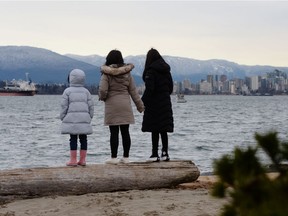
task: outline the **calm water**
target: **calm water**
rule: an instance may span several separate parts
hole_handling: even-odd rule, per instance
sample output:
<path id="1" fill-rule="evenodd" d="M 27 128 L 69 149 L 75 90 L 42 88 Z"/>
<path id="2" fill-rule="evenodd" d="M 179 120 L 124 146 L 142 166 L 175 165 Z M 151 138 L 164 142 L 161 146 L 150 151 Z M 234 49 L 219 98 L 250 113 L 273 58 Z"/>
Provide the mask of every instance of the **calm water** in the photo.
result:
<path id="1" fill-rule="evenodd" d="M 169 148 L 171 159 L 190 159 L 199 167 L 201 173 L 213 172 L 212 162 L 223 155 L 231 153 L 235 146 L 245 147 L 249 145 L 255 145 L 254 132 L 264 133 L 270 130 L 276 130 L 279 134 L 279 138 L 287 140 L 288 126 L 287 122 L 288 114 L 287 110 L 288 104 L 288 96 L 263 97 L 225 96 L 186 96 L 187 103 L 176 103 L 176 96 L 172 96 L 175 125 L 175 132 L 169 135 Z M 60 135 L 60 126 L 61 122 L 59 118 L 61 96 L 43 96 L 37 95 L 33 97 L 0 97 L 0 132 L 1 136 L 0 149 L 0 169 L 5 169 L 29 167 L 41 167 L 64 166 L 69 157 L 69 135 Z M 104 104 L 98 100 L 98 96 L 93 96 L 95 101 L 95 115 L 93 121 L 94 133 L 88 137 L 88 150 L 87 163 L 102 163 L 110 156 L 109 137 L 109 129 L 103 125 L 103 114 Z M 144 161 L 150 156 L 151 148 L 150 133 L 141 133 L 141 127 L 142 115 L 135 111 L 136 124 L 130 126 L 132 143 L 130 155 L 132 161 Z M 119 156 L 123 155 L 121 143 L 119 149 Z M 265 161 L 265 156 L 259 156 Z"/>

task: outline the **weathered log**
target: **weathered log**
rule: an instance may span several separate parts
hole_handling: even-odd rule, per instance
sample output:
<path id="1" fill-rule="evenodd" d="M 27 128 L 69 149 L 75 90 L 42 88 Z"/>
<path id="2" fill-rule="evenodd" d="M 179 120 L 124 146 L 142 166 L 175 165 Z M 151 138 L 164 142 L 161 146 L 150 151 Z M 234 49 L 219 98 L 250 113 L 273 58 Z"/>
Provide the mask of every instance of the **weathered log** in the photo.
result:
<path id="1" fill-rule="evenodd" d="M 0 171 L 0 200 L 8 199 L 38 197 L 56 195 L 79 195 L 89 193 L 118 191 L 122 190 L 168 188 L 183 183 L 195 181 L 199 177 L 200 173 L 196 165 L 191 161 L 175 161 L 155 163 L 151 162 L 135 162 L 127 164 L 110 165 L 106 164 L 90 164 L 85 167 L 61 167 L 39 168 L 4 170 Z"/>

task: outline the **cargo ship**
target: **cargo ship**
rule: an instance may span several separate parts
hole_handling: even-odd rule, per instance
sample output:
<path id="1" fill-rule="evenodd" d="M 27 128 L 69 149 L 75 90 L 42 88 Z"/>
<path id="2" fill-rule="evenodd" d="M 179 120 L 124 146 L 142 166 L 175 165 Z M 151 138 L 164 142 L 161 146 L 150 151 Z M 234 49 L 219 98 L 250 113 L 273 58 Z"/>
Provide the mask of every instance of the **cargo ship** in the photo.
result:
<path id="1" fill-rule="evenodd" d="M 30 80 L 25 81 L 23 80 L 13 80 L 9 82 L 6 81 L 6 85 L 2 88 L 0 88 L 0 96 L 34 96 L 37 92 L 37 90 L 35 84 Z M 26 77 L 28 80 L 28 76 L 26 73 Z"/>

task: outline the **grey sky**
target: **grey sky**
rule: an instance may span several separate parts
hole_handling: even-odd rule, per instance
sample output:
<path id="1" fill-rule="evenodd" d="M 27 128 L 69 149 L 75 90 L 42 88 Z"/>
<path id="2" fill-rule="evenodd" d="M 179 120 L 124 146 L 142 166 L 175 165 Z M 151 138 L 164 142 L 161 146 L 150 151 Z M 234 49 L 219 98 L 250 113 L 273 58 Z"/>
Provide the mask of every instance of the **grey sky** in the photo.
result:
<path id="1" fill-rule="evenodd" d="M 13 45 L 26 45 L 49 49 L 60 54 L 65 54 L 69 53 L 83 55 L 98 54 L 104 56 L 112 49 L 119 49 L 124 56 L 144 54 L 152 47 L 159 49 L 160 54 L 185 57 L 203 60 L 210 59 L 224 59 L 247 65 L 263 65 L 288 66 L 288 1 L 282 1 L 160 1 L 49 1 L 0 1 L 0 46 Z"/>

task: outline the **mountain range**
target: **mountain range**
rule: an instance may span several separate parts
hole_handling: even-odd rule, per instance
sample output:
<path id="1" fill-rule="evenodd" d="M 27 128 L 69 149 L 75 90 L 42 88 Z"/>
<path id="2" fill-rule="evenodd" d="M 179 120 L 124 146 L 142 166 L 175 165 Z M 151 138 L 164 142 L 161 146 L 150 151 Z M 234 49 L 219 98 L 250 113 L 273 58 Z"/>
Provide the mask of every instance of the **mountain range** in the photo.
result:
<path id="1" fill-rule="evenodd" d="M 38 83 L 67 83 L 67 78 L 70 71 L 75 68 L 79 68 L 85 71 L 87 77 L 88 83 L 95 83 L 99 81 L 100 73 L 99 67 L 80 61 L 59 54 L 46 49 L 24 46 L 2 46 L 0 49 L 0 80 L 24 79 L 26 78 L 25 74 L 28 73 L 33 82 Z"/>
<path id="2" fill-rule="evenodd" d="M 66 83 L 68 74 L 72 69 L 77 68 L 84 70 L 87 77 L 87 84 L 95 84 L 99 83 L 100 75 L 100 66 L 105 63 L 105 57 L 97 55 L 93 55 L 83 56 L 75 54 L 70 54 L 62 55 L 46 49 L 27 46 L 0 46 L 0 80 L 25 79 L 25 73 L 29 73 L 29 77 L 36 83 Z M 205 79 L 208 74 L 217 75 L 225 74 L 229 79 L 234 78 L 243 78 L 247 76 L 262 75 L 275 70 L 276 69 L 288 73 L 288 67 L 262 66 L 258 65 L 254 66 L 240 65 L 236 63 L 224 60 L 213 59 L 211 60 L 199 60 L 188 58 L 164 55 L 163 57 L 171 67 L 171 71 L 174 81 L 181 81 L 185 79 L 195 82 Z M 125 63 L 133 63 L 135 67 L 132 72 L 133 75 L 137 84 L 142 83 L 142 74 L 145 62 L 145 55 L 132 56 L 132 55 L 124 58 Z"/>

